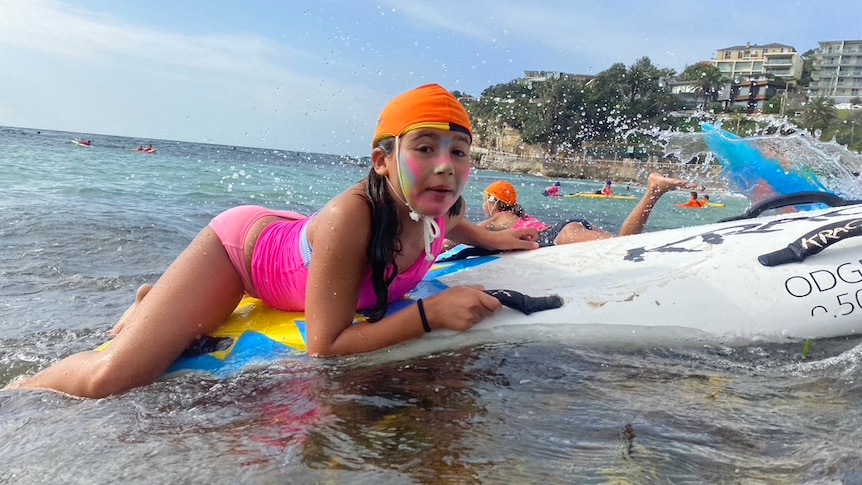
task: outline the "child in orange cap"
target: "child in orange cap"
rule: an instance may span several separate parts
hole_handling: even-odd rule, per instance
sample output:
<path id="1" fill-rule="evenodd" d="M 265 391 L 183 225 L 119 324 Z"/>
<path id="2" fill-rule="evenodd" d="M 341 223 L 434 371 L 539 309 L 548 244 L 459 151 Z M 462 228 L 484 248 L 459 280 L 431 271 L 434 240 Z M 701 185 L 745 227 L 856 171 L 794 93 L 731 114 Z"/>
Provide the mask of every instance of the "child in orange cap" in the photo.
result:
<path id="1" fill-rule="evenodd" d="M 214 217 L 155 284 L 142 286 L 134 303 L 115 326 L 113 343 L 101 352 L 84 352 L 71 356 L 32 377 L 14 382 L 12 388 L 49 388 L 80 396 L 102 397 L 155 381 L 197 337 L 210 333 L 226 320 L 245 293 L 259 298 L 276 309 L 305 311 L 307 352 L 313 356 L 335 356 L 370 351 L 419 337 L 437 327 L 464 331 L 501 308 L 500 301 L 475 287 L 454 287 L 400 311 L 387 315 L 389 303 L 400 299 L 420 281 L 442 249 L 444 237 L 475 246 L 506 250 L 536 248 L 536 230 L 525 229 L 494 233 L 465 221 L 462 194 L 470 172 L 471 121 L 465 109 L 449 92 L 434 83 L 397 95 L 381 112 L 372 144 L 372 165 L 367 178 L 338 195 L 311 217 L 254 206 L 239 206 Z M 367 310 L 372 323 L 352 323 L 356 310 Z"/>
<path id="2" fill-rule="evenodd" d="M 538 243 L 541 247 L 611 238 L 612 234 L 594 227 L 585 219 L 568 219 L 549 225 L 528 214 L 517 202 L 517 192 L 509 182 L 502 180 L 491 183 L 484 191 L 483 208 L 487 219 L 479 223 L 480 227 L 494 231 L 511 229 L 532 228 L 539 231 Z M 689 185 L 681 180 L 665 177 L 657 173 L 649 175 L 647 191 L 644 196 L 622 225 L 619 236 L 642 233 L 655 204 L 662 195 L 670 190 Z"/>

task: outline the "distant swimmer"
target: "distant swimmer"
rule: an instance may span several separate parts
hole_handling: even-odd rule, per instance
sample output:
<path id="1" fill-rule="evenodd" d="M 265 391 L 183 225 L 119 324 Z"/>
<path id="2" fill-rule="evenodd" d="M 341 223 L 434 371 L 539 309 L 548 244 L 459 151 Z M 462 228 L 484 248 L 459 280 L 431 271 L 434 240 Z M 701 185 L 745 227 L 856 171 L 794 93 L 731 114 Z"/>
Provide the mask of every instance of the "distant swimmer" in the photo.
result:
<path id="1" fill-rule="evenodd" d="M 543 191 L 543 195 L 553 197 L 558 197 L 561 184 L 558 180 L 557 182 L 547 188 Z"/>
<path id="2" fill-rule="evenodd" d="M 605 183 L 604 187 L 600 190 L 600 194 L 605 196 L 608 197 L 613 197 L 614 195 L 612 188 L 612 181 L 608 179 Z"/>
<path id="3" fill-rule="evenodd" d="M 690 199 L 684 203 L 676 204 L 677 207 L 682 208 L 699 208 L 706 207 L 708 203 L 708 197 L 705 201 L 698 198 L 698 193 L 695 191 L 690 191 Z"/>

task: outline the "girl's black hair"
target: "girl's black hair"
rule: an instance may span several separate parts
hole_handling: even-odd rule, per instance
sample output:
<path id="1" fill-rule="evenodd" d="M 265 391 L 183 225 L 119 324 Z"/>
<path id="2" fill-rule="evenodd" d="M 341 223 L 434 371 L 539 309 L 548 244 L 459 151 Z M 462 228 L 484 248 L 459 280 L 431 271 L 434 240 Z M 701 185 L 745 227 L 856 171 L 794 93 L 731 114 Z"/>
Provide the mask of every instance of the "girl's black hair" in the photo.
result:
<path id="1" fill-rule="evenodd" d="M 366 197 L 371 213 L 371 235 L 367 252 L 367 256 L 371 269 L 372 284 L 377 301 L 367 314 L 369 321 L 376 322 L 383 318 L 388 308 L 388 288 L 399 272 L 394 256 L 402 250 L 399 236 L 401 229 L 398 214 L 397 204 L 402 202 L 396 200 L 389 192 L 386 178 L 377 174 L 372 166 L 368 173 L 366 187 Z M 389 156 L 395 152 L 395 138 L 389 137 L 378 141 L 377 146 Z M 461 213 L 463 202 L 463 196 L 449 210 L 450 217 Z"/>
<path id="2" fill-rule="evenodd" d="M 498 208 L 503 212 L 508 212 L 510 211 L 520 218 L 523 218 L 527 216 L 525 209 L 519 204 L 507 204 L 495 198 L 498 204 Z"/>

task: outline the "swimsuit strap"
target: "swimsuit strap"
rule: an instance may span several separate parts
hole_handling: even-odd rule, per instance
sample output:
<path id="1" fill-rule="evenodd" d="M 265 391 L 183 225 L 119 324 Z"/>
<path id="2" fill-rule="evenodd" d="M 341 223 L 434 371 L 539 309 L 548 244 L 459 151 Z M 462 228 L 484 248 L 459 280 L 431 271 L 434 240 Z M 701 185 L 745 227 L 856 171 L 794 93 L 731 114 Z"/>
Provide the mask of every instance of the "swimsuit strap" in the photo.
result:
<path id="1" fill-rule="evenodd" d="M 316 211 L 315 213 L 308 217 L 308 219 L 304 222 L 300 232 L 299 238 L 300 248 L 300 254 L 303 261 L 305 267 L 308 268 L 310 264 L 312 255 L 312 249 L 308 241 L 307 234 L 307 230 L 310 220 L 316 215 Z"/>
<path id="2" fill-rule="evenodd" d="M 432 252 L 431 247 L 432 242 L 440 236 L 440 228 L 436 221 L 432 218 L 424 215 L 422 217 L 423 227 L 423 233 L 424 249 L 426 254 L 425 258 L 428 262 L 436 259 Z"/>

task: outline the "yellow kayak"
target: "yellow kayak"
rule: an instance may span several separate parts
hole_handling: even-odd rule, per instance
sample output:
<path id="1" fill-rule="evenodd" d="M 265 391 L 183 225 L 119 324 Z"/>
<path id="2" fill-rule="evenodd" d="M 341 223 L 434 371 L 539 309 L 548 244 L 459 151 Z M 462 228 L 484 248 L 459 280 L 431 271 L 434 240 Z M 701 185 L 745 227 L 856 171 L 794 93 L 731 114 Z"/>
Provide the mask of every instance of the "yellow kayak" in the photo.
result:
<path id="1" fill-rule="evenodd" d="M 619 195 L 607 196 L 602 194 L 598 194 L 591 192 L 580 192 L 582 193 L 566 194 L 562 196 L 572 198 L 576 197 L 585 198 L 607 199 L 628 200 L 635 200 L 637 197 L 630 195 Z"/>

